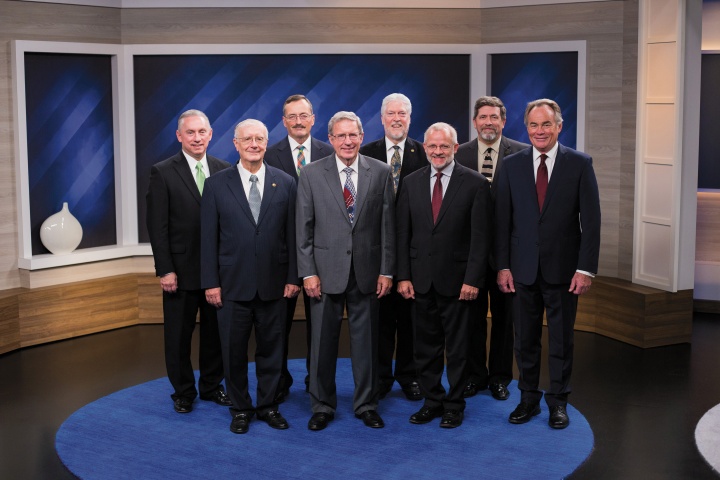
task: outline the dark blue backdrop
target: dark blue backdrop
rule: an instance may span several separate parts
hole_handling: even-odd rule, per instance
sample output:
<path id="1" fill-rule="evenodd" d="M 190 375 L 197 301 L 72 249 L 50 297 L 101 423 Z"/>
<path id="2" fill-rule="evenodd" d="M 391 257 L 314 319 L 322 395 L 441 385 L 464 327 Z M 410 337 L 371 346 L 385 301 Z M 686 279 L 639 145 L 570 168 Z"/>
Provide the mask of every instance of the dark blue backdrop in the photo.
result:
<path id="1" fill-rule="evenodd" d="M 327 120 L 339 110 L 353 111 L 362 119 L 366 143 L 384 136 L 379 113 L 382 100 L 388 93 L 401 92 L 408 96 L 413 103 L 410 137 L 420 139 L 428 125 L 438 121 L 448 122 L 459 129 L 459 142 L 467 141 L 470 67 L 470 55 L 422 55 L 406 54 L 380 55 L 290 54 L 285 55 L 135 55 L 134 60 L 134 75 L 139 242 L 147 242 L 145 194 L 151 165 L 179 152 L 180 146 L 176 139 L 177 117 L 181 112 L 193 108 L 204 111 L 212 122 L 213 136 L 209 149 L 210 154 L 234 163 L 238 157 L 232 143 L 233 128 L 242 119 L 257 118 L 268 126 L 271 145 L 288 134 L 281 121 L 283 101 L 292 94 L 305 94 L 312 101 L 316 117 L 313 135 L 327 142 Z"/>
<path id="2" fill-rule="evenodd" d="M 572 148 L 577 148 L 577 130 L 578 56 L 577 52 L 542 52 L 535 53 L 491 54 L 490 94 L 501 98 L 507 109 L 507 121 L 503 134 L 510 138 L 525 142 L 529 141 L 523 119 L 527 103 L 538 98 L 548 98 L 556 101 L 562 110 L 563 120 L 563 128 L 559 138 L 560 143 Z"/>
<path id="3" fill-rule="evenodd" d="M 40 227 L 46 218 L 61 209 L 63 202 L 68 202 L 71 213 L 80 221 L 83 228 L 83 239 L 78 248 L 84 248 L 116 244 L 114 165 L 111 57 L 106 55 L 88 55 L 33 53 L 25 53 L 26 102 L 28 162 L 32 255 L 49 253 L 41 243 L 39 235 Z"/>

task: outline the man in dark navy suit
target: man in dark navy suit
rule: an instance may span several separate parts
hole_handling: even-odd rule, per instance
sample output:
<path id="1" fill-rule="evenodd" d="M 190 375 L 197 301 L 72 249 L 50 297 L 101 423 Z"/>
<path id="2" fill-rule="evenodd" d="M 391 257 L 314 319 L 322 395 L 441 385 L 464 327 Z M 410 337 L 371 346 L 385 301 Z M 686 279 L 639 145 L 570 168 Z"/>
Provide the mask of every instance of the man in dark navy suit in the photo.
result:
<path id="1" fill-rule="evenodd" d="M 233 142 L 240 156 L 238 166 L 226 170 L 206 181 L 202 204 L 202 220 L 201 283 L 209 303 L 217 308 L 228 392 L 233 404 L 230 430 L 235 433 L 246 433 L 254 413 L 272 428 L 285 429 L 289 426 L 278 410 L 275 398 L 281 375 L 287 299 L 299 294 L 295 242 L 295 207 L 296 183 L 289 175 L 263 163 L 268 137 L 267 127 L 258 120 L 248 119 L 236 125 Z M 248 391 L 248 341 L 254 326 L 256 343 L 255 361 L 258 380 L 255 408 Z"/>
<path id="2" fill-rule="evenodd" d="M 513 377 L 513 336 L 508 297 L 500 292 L 494 280 L 497 273 L 491 249 L 487 275 L 489 280 L 479 294 L 477 304 L 478 309 L 477 320 L 473 322 L 471 338 L 472 346 L 469 361 L 469 379 L 464 391 L 464 397 L 472 397 L 479 391 L 489 388 L 492 396 L 498 400 L 508 400 L 510 393 L 507 387 Z M 481 173 L 492 183 L 502 167 L 505 157 L 531 146 L 503 136 L 503 131 L 506 121 L 506 108 L 498 97 L 484 96 L 476 100 L 474 108 L 473 122 L 478 134 L 477 138 L 461 145 L 458 149 L 456 156 L 458 163 Z M 487 347 L 487 318 L 489 304 L 492 318 L 489 353 Z"/>
<path id="3" fill-rule="evenodd" d="M 515 353 L 520 375 L 521 402 L 509 416 L 510 423 L 523 424 L 541 412 L 539 403 L 544 394 L 538 389 L 541 363 L 541 341 L 544 311 L 547 317 L 550 386 L 543 396 L 550 410 L 549 425 L 560 430 L 570 425 L 566 407 L 573 361 L 574 329 L 578 297 L 588 291 L 598 267 L 601 217 L 598 187 L 590 156 L 557 143 L 563 120 L 560 108 L 554 100 L 540 99 L 529 103 L 525 112 L 525 124 L 533 147 L 507 157 L 494 186 L 495 192 L 496 226 L 495 257 L 498 270 L 497 283 L 503 293 L 512 293 L 512 315 L 515 332 Z"/>
<path id="4" fill-rule="evenodd" d="M 380 300 L 380 325 L 378 354 L 379 370 L 379 399 L 384 398 L 390 391 L 396 380 L 399 384 L 408 400 L 421 400 L 422 396 L 413 359 L 413 339 L 412 335 L 411 302 L 403 298 L 394 288 L 390 294 Z M 394 93 L 385 97 L 381 106 L 381 120 L 385 133 L 384 137 L 361 147 L 360 153 L 387 163 L 392 168 L 395 198 L 399 197 L 405 178 L 411 173 L 427 165 L 427 158 L 421 143 L 408 137 L 412 108 L 409 98 L 402 93 Z M 393 374 L 393 354 L 395 358 L 395 368 Z"/>
<path id="5" fill-rule="evenodd" d="M 206 154 L 207 148 L 212 136 L 212 129 L 206 114 L 197 110 L 188 110 L 180 115 L 176 135 L 182 146 L 180 153 L 152 166 L 147 196 L 147 225 L 155 263 L 155 269 L 163 291 L 164 337 L 165 358 L 168 377 L 174 389 L 172 396 L 175 412 L 189 413 L 197 393 L 190 355 L 192 336 L 198 313 L 200 313 L 199 362 L 200 376 L 198 386 L 201 399 L 213 401 L 224 406 L 232 405 L 221 384 L 224 375 L 216 312 L 206 301 L 200 285 L 200 216 L 201 194 L 205 179 L 230 166 L 228 163 Z"/>
<path id="6" fill-rule="evenodd" d="M 315 117 L 312 105 L 308 98 L 303 95 L 296 94 L 289 97 L 284 101 L 282 121 L 288 132 L 288 136 L 268 148 L 265 154 L 265 164 L 283 170 L 297 181 L 300 171 L 306 164 L 328 156 L 334 153 L 332 146 L 311 136 L 311 131 L 315 121 Z M 292 325 L 298 297 L 287 298 L 286 330 L 283 361 L 283 372 L 276 396 L 276 400 L 279 404 L 284 401 L 294 380 L 287 369 L 289 335 Z M 310 308 L 309 298 L 303 290 L 304 309 L 306 321 L 306 342 L 307 348 L 306 369 L 309 373 L 311 331 Z M 305 387 L 307 392 L 309 381 L 309 375 L 305 376 Z"/>

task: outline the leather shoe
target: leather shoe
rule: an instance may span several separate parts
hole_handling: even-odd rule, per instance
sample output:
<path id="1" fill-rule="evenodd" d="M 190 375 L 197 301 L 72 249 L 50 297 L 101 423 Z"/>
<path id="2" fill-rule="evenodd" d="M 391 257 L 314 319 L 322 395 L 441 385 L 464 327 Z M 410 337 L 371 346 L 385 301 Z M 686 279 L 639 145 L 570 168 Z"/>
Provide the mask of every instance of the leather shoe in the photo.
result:
<path id="1" fill-rule="evenodd" d="M 271 428 L 283 430 L 289 428 L 289 425 L 286 419 L 282 416 L 278 410 L 271 410 L 263 414 L 258 414 L 258 419 L 263 421 L 267 423 Z"/>
<path id="2" fill-rule="evenodd" d="M 277 392 L 273 400 L 274 403 L 279 404 L 284 402 L 289 395 L 290 392 L 288 387 L 287 389 L 282 389 Z"/>
<path id="3" fill-rule="evenodd" d="M 459 427 L 462 423 L 464 416 L 464 412 L 459 410 L 447 410 L 443 412 L 442 417 L 440 424 L 440 427 L 445 428 L 454 428 Z"/>
<path id="4" fill-rule="evenodd" d="M 375 410 L 368 410 L 359 414 L 355 414 L 356 418 L 361 419 L 366 426 L 372 428 L 383 428 L 384 424 L 383 420 Z"/>
<path id="5" fill-rule="evenodd" d="M 492 383 L 489 387 L 492 397 L 498 400 L 507 400 L 510 395 L 509 389 L 508 391 L 507 386 L 501 383 Z"/>
<path id="6" fill-rule="evenodd" d="M 539 404 L 530 404 L 525 402 L 521 402 L 509 416 L 509 422 L 513 424 L 522 424 L 526 423 L 534 416 L 538 415 L 541 411 Z"/>
<path id="7" fill-rule="evenodd" d="M 217 404 L 223 406 L 232 406 L 232 402 L 229 397 L 226 393 L 222 388 L 219 388 L 210 394 L 206 395 L 200 395 L 201 400 L 212 401 Z"/>
<path id="8" fill-rule="evenodd" d="M 472 382 L 469 382 L 466 386 L 463 392 L 463 398 L 467 398 L 475 396 L 479 391 L 486 390 L 487 386 Z"/>
<path id="9" fill-rule="evenodd" d="M 312 416 L 308 423 L 308 429 L 310 430 L 317 431 L 322 430 L 327 427 L 330 421 L 334 420 L 334 414 L 329 413 L 325 412 L 315 412 Z"/>
<path id="10" fill-rule="evenodd" d="M 566 428 L 569 424 L 569 418 L 565 406 L 551 406 L 550 409 L 549 426 L 555 429 L 562 429 Z"/>
<path id="11" fill-rule="evenodd" d="M 193 400 L 181 397 L 179 397 L 174 400 L 174 408 L 177 413 L 188 413 L 192 411 L 193 405 Z"/>
<path id="12" fill-rule="evenodd" d="M 418 401 L 423 399 L 420 387 L 417 381 L 412 381 L 402 386 L 402 390 L 408 400 L 414 401 Z"/>
<path id="13" fill-rule="evenodd" d="M 230 431 L 237 434 L 243 434 L 249 431 L 249 423 L 251 418 L 251 414 L 241 412 L 234 415 L 233 419 L 230 426 Z"/>
<path id="14" fill-rule="evenodd" d="M 443 415 L 443 409 L 441 406 L 433 408 L 424 405 L 421 409 L 410 417 L 409 422 L 415 424 L 424 424 L 428 423 L 434 419 L 439 417 Z"/>

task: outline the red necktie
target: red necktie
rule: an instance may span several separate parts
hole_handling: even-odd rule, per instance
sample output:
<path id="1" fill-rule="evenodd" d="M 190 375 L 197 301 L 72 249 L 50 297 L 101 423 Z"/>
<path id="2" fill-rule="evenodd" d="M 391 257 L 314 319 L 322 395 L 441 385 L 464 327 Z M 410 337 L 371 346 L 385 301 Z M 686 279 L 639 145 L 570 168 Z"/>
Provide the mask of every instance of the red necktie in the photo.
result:
<path id="1" fill-rule="evenodd" d="M 536 183 L 536 187 L 538 203 L 540 211 L 542 210 L 546 195 L 548 184 L 548 172 L 546 164 L 547 155 L 541 153 L 540 160 L 541 162 L 538 168 L 537 172 Z"/>
<path id="2" fill-rule="evenodd" d="M 433 220 L 435 224 L 441 207 L 443 194 L 442 189 L 442 182 L 441 184 L 442 173 L 437 171 L 436 175 L 436 181 L 433 190 L 431 202 L 432 206 Z"/>

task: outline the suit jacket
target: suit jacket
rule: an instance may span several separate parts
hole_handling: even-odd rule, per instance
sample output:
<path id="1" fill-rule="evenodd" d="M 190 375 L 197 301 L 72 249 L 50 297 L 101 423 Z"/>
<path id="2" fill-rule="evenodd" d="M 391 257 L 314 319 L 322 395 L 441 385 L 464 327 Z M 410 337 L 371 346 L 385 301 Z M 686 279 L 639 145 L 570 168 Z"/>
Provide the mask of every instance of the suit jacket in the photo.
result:
<path id="1" fill-rule="evenodd" d="M 359 290 L 364 294 L 375 293 L 379 275 L 395 275 L 395 215 L 393 186 L 390 167 L 371 158 L 358 154 L 358 178 L 354 223 L 350 223 L 345 204 L 334 152 L 329 156 L 304 167 L 299 179 L 297 202 L 297 227 L 298 273 L 301 278 L 317 275 L 322 283 L 322 291 L 331 295 L 346 291 L 352 262 Z"/>
<path id="2" fill-rule="evenodd" d="M 427 165 L 428 161 L 423 145 L 419 142 L 408 137 L 406 141 L 404 149 L 396 198 L 398 197 L 402 188 L 404 180 L 409 174 Z M 385 137 L 367 144 L 360 148 L 360 153 L 366 156 L 374 158 L 386 164 L 387 164 L 387 154 L 385 141 Z"/>
<path id="3" fill-rule="evenodd" d="M 558 152 L 550 179 L 543 207 L 541 212 L 537 200 L 532 153 L 533 149 L 527 149 L 506 158 L 495 187 L 496 233 L 495 252 L 498 269 L 511 269 L 514 281 L 529 285 L 534 284 L 540 267 L 544 280 L 554 284 L 568 284 L 577 269 L 596 274 L 598 266 L 601 218 L 598 187 L 590 156 L 559 144 Z"/>
<path id="4" fill-rule="evenodd" d="M 456 161 L 464 166 L 469 168 L 475 171 L 479 171 L 479 163 L 478 159 L 479 149 L 478 139 L 476 138 L 460 145 L 455 155 Z M 504 136 L 501 136 L 496 166 L 493 177 L 497 178 L 505 157 L 530 147 L 531 145 L 513 140 Z"/>
<path id="5" fill-rule="evenodd" d="M 296 159 L 293 155 L 287 135 L 281 140 L 268 148 L 264 157 L 266 164 L 284 171 L 297 181 L 298 177 L 296 163 Z M 315 161 L 333 154 L 334 150 L 332 146 L 313 137 L 311 139 L 311 162 Z"/>
<path id="6" fill-rule="evenodd" d="M 175 155 L 152 166 L 148 190 L 146 195 L 147 207 L 147 225 L 154 258 L 156 275 L 161 276 L 173 272 L 177 275 L 178 288 L 182 290 L 200 290 L 200 212 L 201 198 L 193 173 L 189 168 L 185 157 L 181 151 Z M 230 166 L 227 162 L 208 155 L 207 160 L 211 176 Z"/>
<path id="7" fill-rule="evenodd" d="M 210 178 L 205 184 L 202 203 L 202 222 L 201 285 L 203 289 L 221 287 L 223 299 L 238 301 L 250 301 L 258 295 L 261 300 L 275 300 L 283 297 L 285 284 L 298 284 L 295 242 L 295 210 L 296 184 L 290 175 L 267 165 L 259 217 L 256 225 L 237 168 L 228 169 Z"/>
<path id="8" fill-rule="evenodd" d="M 433 169 L 429 165 L 407 177 L 397 205 L 398 270 L 397 281 L 411 280 L 415 291 L 426 294 L 432 286 L 438 293 L 445 296 L 458 296 L 463 284 L 484 288 L 490 244 L 491 206 L 489 181 L 477 172 L 464 167 L 456 162 L 442 202 L 437 222 L 433 224 L 431 199 L 430 176 Z"/>

